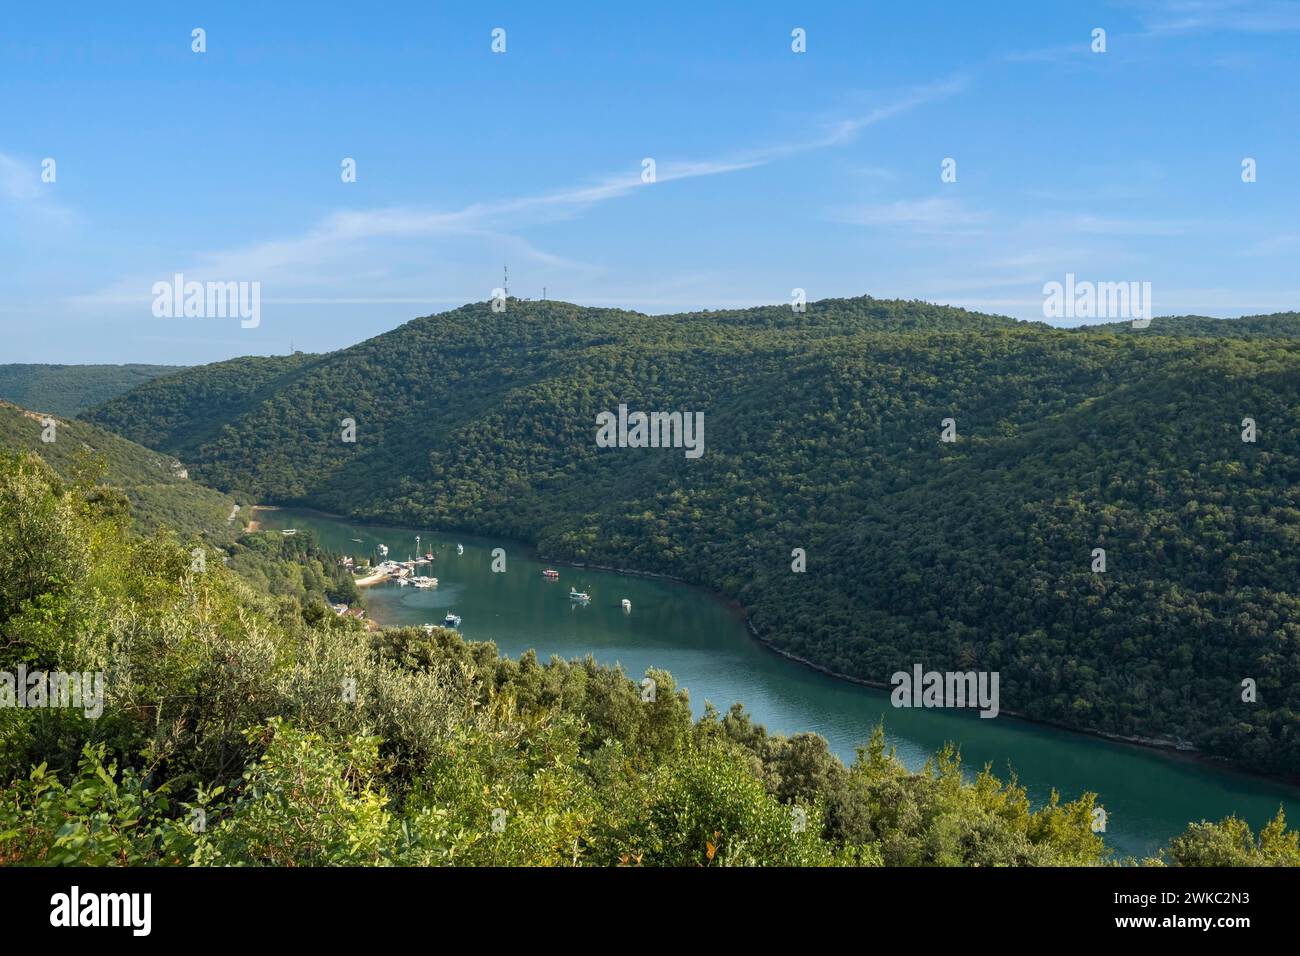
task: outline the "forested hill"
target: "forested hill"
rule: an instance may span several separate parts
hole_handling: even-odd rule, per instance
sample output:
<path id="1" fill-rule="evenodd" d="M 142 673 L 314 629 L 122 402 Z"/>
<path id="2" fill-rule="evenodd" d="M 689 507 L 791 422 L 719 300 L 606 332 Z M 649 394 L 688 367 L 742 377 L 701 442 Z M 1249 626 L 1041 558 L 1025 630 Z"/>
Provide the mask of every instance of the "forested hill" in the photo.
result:
<path id="1" fill-rule="evenodd" d="M 1002 710 L 1107 733 L 1165 740 L 1276 772 L 1300 773 L 1300 318 L 1283 315 L 1224 321 L 1188 317 L 1070 331 L 914 302 L 860 299 L 811 302 L 803 315 L 784 307 L 660 316 L 511 299 L 503 315 L 480 303 L 414 322 L 332 355 L 222 362 L 146 384 L 91 411 L 90 419 L 187 460 L 200 480 L 270 501 L 306 504 L 374 519 L 463 528 L 532 539 L 545 555 L 671 573 L 740 599 L 760 634 L 779 648 L 835 671 L 879 683 L 910 666 L 1000 671 Z M 596 414 L 622 404 L 632 410 L 704 412 L 706 451 L 696 460 L 675 449 L 596 447 Z M 807 550 L 807 572 L 792 573 L 793 548 Z M 955 419 L 956 443 L 940 442 L 941 421 Z M 1256 421 L 1257 442 L 1242 442 L 1244 418 Z M 344 418 L 356 421 L 356 443 L 342 441 Z M 1106 549 L 1106 572 L 1092 572 L 1095 548 Z M 1258 686 L 1257 702 L 1241 700 L 1247 677 Z"/>
<path id="2" fill-rule="evenodd" d="M 0 364 L 0 399 L 25 407 L 64 416 L 76 415 L 88 408 L 125 392 L 142 383 L 178 370 L 177 366 L 129 364 L 125 365 L 84 365 Z"/>
<path id="3" fill-rule="evenodd" d="M 229 520 L 235 499 L 190 480 L 185 465 L 169 454 L 161 454 L 86 422 L 37 413 L 0 400 L 0 453 L 37 452 L 67 482 L 89 477 L 125 494 L 136 529 L 147 533 L 165 526 L 187 538 L 192 533 L 214 542 L 232 540 L 243 528 L 243 521 Z"/>
<path id="4" fill-rule="evenodd" d="M 1236 338 L 1300 338 L 1300 313 L 1290 312 L 1246 317 L 1230 320 L 1199 316 L 1163 317 L 1142 328 L 1129 328 L 1132 334 L 1162 336 L 1202 336 Z M 1098 332 L 1116 332 L 1122 327 L 1112 323 L 1103 325 L 1081 326 L 1076 331 L 1085 333 Z"/>

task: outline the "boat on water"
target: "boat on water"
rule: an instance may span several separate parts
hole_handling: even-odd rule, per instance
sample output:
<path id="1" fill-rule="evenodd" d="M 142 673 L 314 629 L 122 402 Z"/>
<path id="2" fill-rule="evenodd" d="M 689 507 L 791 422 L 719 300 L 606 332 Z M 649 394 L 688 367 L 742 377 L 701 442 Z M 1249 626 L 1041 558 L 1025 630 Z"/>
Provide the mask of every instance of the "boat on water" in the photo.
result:
<path id="1" fill-rule="evenodd" d="M 630 600 L 624 597 L 621 602 L 622 607 L 625 612 L 630 612 L 632 606 Z"/>
<path id="2" fill-rule="evenodd" d="M 459 615 L 449 612 L 444 619 L 443 624 L 444 627 L 453 628 L 457 628 L 461 623 L 462 619 Z"/>
<path id="3" fill-rule="evenodd" d="M 416 576 L 411 579 L 411 583 L 416 587 L 422 589 L 436 587 L 438 584 L 438 580 L 436 577 L 422 576 Z"/>
<path id="4" fill-rule="evenodd" d="M 464 551 L 463 545 L 458 543 L 456 546 L 458 555 L 463 555 Z"/>
<path id="5" fill-rule="evenodd" d="M 559 572 L 552 569 L 547 569 L 542 572 L 543 576 L 549 580 L 558 580 L 559 576 Z"/>
<path id="6" fill-rule="evenodd" d="M 289 536 L 296 535 L 298 529 L 294 528 L 284 529 L 280 532 L 285 536 Z"/>
<path id="7" fill-rule="evenodd" d="M 378 544 L 376 547 L 377 552 L 382 556 L 388 556 L 389 550 L 387 546 L 383 544 Z"/>
<path id="8" fill-rule="evenodd" d="M 427 551 L 424 555 L 425 561 L 431 561 L 434 559 L 434 555 L 431 551 Z"/>
<path id="9" fill-rule="evenodd" d="M 570 600 L 581 603 L 585 603 L 590 601 L 590 595 L 585 592 L 580 592 L 572 588 L 569 594 Z"/>
<path id="10" fill-rule="evenodd" d="M 355 543 L 362 543 L 362 539 L 358 538 L 354 538 L 350 540 Z"/>

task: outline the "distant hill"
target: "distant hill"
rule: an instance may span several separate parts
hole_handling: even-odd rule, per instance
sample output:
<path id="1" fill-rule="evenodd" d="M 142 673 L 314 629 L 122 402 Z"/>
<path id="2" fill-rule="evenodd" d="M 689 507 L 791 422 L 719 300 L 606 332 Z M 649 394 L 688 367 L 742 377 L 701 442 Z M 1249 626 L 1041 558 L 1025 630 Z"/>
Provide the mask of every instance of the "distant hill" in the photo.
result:
<path id="1" fill-rule="evenodd" d="M 1112 332 L 1121 331 L 1141 336 L 1186 336 L 1232 338 L 1300 338 L 1300 313 L 1289 312 L 1229 319 L 1220 319 L 1202 316 L 1172 316 L 1155 319 L 1149 326 L 1134 329 L 1129 322 L 1086 326 L 1080 326 L 1076 332 Z"/>
<path id="2" fill-rule="evenodd" d="M 234 496 L 220 493 L 190 480 L 183 464 L 172 456 L 152 451 L 93 424 L 30 411 L 0 400 L 0 452 L 35 451 L 65 479 L 73 480 L 83 467 L 102 467 L 101 482 L 124 490 L 130 502 L 133 519 L 141 531 L 150 532 L 159 527 L 169 527 L 184 536 L 196 533 L 214 542 L 232 540 L 243 528 L 247 509 L 233 521 L 228 520 L 236 501 Z M 48 421 L 54 422 L 51 442 L 41 440 Z"/>
<path id="3" fill-rule="evenodd" d="M 107 365 L 2 364 L 0 368 L 0 398 L 20 406 L 64 416 L 74 416 L 86 409 L 160 376 L 180 370 L 181 366 L 144 365 L 140 364 Z"/>
<path id="4" fill-rule="evenodd" d="M 1192 747 L 1259 769 L 1300 774 L 1300 319 L 1294 314 L 1223 320 L 1189 317 L 1068 330 L 922 303 L 864 298 L 811 302 L 803 315 L 786 306 L 662 316 L 513 299 L 499 315 L 482 302 L 416 321 L 331 355 L 238 360 L 182 371 L 110 400 L 87 414 L 92 420 L 191 463 L 196 478 L 270 502 L 310 505 L 369 519 L 474 530 L 532 540 L 546 556 L 662 572 L 713 588 L 743 603 L 757 632 L 777 649 L 839 673 L 879 683 L 919 662 L 928 669 L 999 671 L 1002 710 L 1077 728 Z M 679 449 L 597 447 L 596 415 L 624 403 L 632 410 L 704 412 L 705 454 L 691 460 Z M 942 420 L 955 420 L 956 442 L 940 442 Z M 1256 421 L 1258 441 L 1241 441 L 1245 418 Z M 806 572 L 791 570 L 795 548 L 807 551 Z M 342 441 L 345 418 L 356 422 L 356 443 Z M 1256 683 L 1257 701 L 1241 700 L 1246 678 Z M 1096 548 L 1105 549 L 1105 573 L 1092 571 Z"/>

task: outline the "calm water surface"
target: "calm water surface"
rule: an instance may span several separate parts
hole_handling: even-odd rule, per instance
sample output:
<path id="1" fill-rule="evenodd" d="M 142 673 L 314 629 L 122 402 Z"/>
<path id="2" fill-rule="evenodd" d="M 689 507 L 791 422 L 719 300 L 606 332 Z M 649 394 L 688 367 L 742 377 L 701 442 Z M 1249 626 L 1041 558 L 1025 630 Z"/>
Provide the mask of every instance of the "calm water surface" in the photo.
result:
<path id="1" fill-rule="evenodd" d="M 541 659 L 593 657 L 603 664 L 621 663 L 629 675 L 640 677 L 649 666 L 667 669 L 688 693 L 697 717 L 707 700 L 722 710 L 740 700 L 758 723 L 779 734 L 814 730 L 828 739 L 833 750 L 848 762 L 883 718 L 889 741 L 909 766 L 917 767 L 948 740 L 958 744 L 967 767 L 989 764 L 1004 779 L 1012 768 L 1035 802 L 1045 801 L 1054 786 L 1066 800 L 1093 790 L 1108 813 L 1106 840 L 1123 854 L 1150 854 L 1194 820 L 1217 819 L 1234 812 L 1257 829 L 1284 803 L 1291 824 L 1300 823 L 1300 789 L 1158 753 L 1006 718 L 980 719 L 973 713 L 892 708 L 886 693 L 831 678 L 774 654 L 752 639 L 737 614 L 701 590 L 671 582 L 541 563 L 520 544 L 438 534 L 426 529 L 379 527 L 311 513 L 285 510 L 258 512 L 263 529 L 311 528 L 328 549 L 374 560 L 376 544 L 386 543 L 394 560 L 415 556 L 415 534 L 436 559 L 419 570 L 440 579 L 438 588 L 425 590 L 388 584 L 367 588 L 368 614 L 383 625 L 440 623 L 449 610 L 462 616 L 461 633 L 469 640 L 492 641 L 510 657 L 534 648 Z M 507 573 L 491 572 L 491 550 L 498 546 L 506 549 Z M 589 605 L 575 606 L 567 597 L 570 586 L 592 594 Z M 542 578 L 544 566 L 560 571 L 558 583 Z M 632 601 L 630 614 L 621 609 L 622 598 Z"/>

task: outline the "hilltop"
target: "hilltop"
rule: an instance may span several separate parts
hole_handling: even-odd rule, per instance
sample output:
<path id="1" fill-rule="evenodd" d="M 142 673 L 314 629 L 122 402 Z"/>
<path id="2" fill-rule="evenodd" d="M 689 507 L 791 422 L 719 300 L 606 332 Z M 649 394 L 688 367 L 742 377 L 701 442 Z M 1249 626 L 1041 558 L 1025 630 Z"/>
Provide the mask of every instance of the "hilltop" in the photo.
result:
<path id="1" fill-rule="evenodd" d="M 1068 330 L 922 303 L 864 298 L 812 302 L 802 315 L 785 306 L 664 316 L 515 299 L 499 314 L 483 302 L 415 320 L 366 342 L 327 355 L 235 360 L 187 370 L 141 386 L 90 411 L 88 419 L 188 462 L 199 480 L 269 502 L 309 505 L 372 520 L 474 530 L 533 540 L 545 555 L 673 574 L 739 600 L 758 635 L 780 650 L 846 676 L 880 682 L 909 667 L 999 670 L 1003 710 L 1080 729 L 1168 743 L 1277 773 L 1300 773 L 1300 338 L 1295 314 L 1239 319 L 1157 318 L 1147 330 L 1124 325 Z M 693 461 L 676 449 L 599 448 L 595 441 L 595 416 L 624 404 L 633 410 L 704 412 L 706 452 Z M 955 421 L 956 442 L 940 442 L 943 419 Z M 1241 441 L 1245 418 L 1256 421 L 1257 441 Z M 791 570 L 796 547 L 807 552 L 806 572 Z M 1256 702 L 1241 700 L 1247 677 L 1258 685 Z M 1106 550 L 1106 572 L 1092 571 L 1097 547 Z M 345 418 L 356 422 L 356 442 L 344 442 Z"/>

